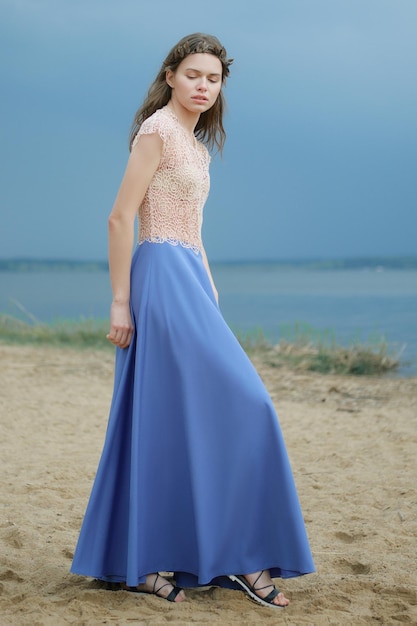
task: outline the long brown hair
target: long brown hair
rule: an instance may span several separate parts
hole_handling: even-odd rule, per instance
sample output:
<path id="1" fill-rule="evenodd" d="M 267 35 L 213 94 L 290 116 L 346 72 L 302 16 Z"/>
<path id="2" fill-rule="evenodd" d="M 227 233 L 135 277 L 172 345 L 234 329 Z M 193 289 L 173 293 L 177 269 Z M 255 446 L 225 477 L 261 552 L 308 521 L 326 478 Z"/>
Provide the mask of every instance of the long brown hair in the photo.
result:
<path id="1" fill-rule="evenodd" d="M 136 113 L 131 128 L 129 138 L 129 149 L 142 123 L 156 111 L 166 105 L 171 97 L 171 89 L 166 81 L 166 73 L 168 69 L 175 72 L 180 64 L 187 56 L 197 53 L 208 53 L 217 57 L 222 65 L 222 80 L 223 86 L 229 73 L 229 67 L 233 60 L 227 59 L 226 50 L 215 36 L 200 33 L 196 33 L 184 37 L 173 47 L 166 57 L 156 78 L 150 87 L 146 98 L 143 104 Z M 201 114 L 194 132 L 196 137 L 207 145 L 210 150 L 216 146 L 221 153 L 225 141 L 226 135 L 223 125 L 223 116 L 225 108 L 225 99 L 221 89 L 214 105 L 208 110 Z"/>

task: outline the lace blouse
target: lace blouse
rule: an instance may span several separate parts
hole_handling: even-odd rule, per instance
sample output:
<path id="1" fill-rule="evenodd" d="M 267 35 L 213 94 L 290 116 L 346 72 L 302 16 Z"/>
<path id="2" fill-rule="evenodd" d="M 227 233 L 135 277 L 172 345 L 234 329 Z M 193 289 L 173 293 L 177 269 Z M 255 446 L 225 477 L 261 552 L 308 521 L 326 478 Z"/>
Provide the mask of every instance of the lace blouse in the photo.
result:
<path id="1" fill-rule="evenodd" d="M 210 183 L 209 176 L 209 168 L 210 156 L 205 146 L 194 137 L 191 137 L 171 110 L 166 106 L 157 111 L 143 122 L 132 144 L 132 149 L 140 135 L 158 133 L 164 143 L 160 162 L 139 209 L 139 245 L 146 241 L 157 243 L 165 242 L 190 248 L 197 253 L 202 249 L 201 232 L 204 205 L 208 195 Z"/>

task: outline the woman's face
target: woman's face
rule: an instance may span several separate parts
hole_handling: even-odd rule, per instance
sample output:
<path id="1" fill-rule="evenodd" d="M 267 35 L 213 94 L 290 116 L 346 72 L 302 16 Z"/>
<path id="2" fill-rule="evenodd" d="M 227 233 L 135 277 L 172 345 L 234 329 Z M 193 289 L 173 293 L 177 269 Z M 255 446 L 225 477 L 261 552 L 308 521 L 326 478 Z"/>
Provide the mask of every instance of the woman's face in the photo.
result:
<path id="1" fill-rule="evenodd" d="M 176 71 L 168 70 L 166 76 L 166 80 L 168 84 L 172 89 L 171 98 L 175 104 L 177 104 L 184 108 L 189 112 L 201 114 L 211 108 L 214 104 L 221 90 L 222 84 L 222 65 L 220 60 L 214 55 L 207 53 L 195 53 L 188 56 L 180 63 Z"/>

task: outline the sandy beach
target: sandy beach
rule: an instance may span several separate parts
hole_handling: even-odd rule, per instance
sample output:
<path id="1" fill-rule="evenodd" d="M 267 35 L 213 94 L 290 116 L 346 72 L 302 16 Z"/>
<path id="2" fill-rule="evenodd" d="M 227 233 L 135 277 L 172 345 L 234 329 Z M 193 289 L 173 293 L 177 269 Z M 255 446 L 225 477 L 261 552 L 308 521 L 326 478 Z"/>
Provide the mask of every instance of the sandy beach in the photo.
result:
<path id="1" fill-rule="evenodd" d="M 106 591 L 96 582 L 69 574 L 69 568 L 104 439 L 113 380 L 113 352 L 0 345 L 1 485 L 0 550 L 0 624 L 56 625 L 65 624 L 245 624 L 378 624 L 417 623 L 417 379 L 324 376 L 269 367 L 254 360 L 277 408 L 290 456 L 318 573 L 276 583 L 292 601 L 288 609 L 276 610 L 258 607 L 240 592 L 211 588 L 187 591 L 187 601 L 177 606 L 148 595 Z M 265 476 L 270 483 L 279 498 L 279 476 Z"/>

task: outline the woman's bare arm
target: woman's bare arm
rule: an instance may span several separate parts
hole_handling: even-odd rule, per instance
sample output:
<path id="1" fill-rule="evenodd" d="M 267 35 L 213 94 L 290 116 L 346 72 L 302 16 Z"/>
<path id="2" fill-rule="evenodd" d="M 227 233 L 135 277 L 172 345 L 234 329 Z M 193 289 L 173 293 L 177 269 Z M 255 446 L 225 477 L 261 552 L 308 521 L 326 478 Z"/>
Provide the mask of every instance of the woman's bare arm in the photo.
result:
<path id="1" fill-rule="evenodd" d="M 107 337 L 113 344 L 121 348 L 126 348 L 130 343 L 133 331 L 133 327 L 130 312 L 130 272 L 132 252 L 134 240 L 134 221 L 139 207 L 142 202 L 148 187 L 159 164 L 162 152 L 162 139 L 156 134 L 140 136 L 130 155 L 121 185 L 108 221 L 109 239 L 109 261 L 110 275 L 113 297 L 110 314 L 110 330 Z"/>

